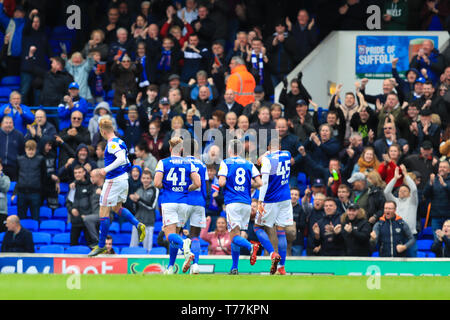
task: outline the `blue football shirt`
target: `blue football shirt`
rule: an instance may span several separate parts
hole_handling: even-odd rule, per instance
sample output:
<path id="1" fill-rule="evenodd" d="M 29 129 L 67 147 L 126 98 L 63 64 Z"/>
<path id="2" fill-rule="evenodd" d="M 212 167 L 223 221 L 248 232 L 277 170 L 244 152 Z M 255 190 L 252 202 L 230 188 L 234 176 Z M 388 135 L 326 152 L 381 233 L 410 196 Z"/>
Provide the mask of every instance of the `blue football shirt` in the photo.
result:
<path id="1" fill-rule="evenodd" d="M 268 154 L 262 158 L 261 175 L 268 174 L 269 178 L 268 188 L 264 200 L 265 203 L 272 203 L 279 202 L 291 199 L 289 184 L 291 155 L 289 151 L 276 151 Z"/>

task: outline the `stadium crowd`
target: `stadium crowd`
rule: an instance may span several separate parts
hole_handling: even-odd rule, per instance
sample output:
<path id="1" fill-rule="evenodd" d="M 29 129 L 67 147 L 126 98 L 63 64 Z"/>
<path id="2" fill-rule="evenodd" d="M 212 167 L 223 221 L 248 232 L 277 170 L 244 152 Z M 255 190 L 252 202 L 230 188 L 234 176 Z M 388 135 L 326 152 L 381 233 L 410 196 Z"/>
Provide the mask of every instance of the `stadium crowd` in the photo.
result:
<path id="1" fill-rule="evenodd" d="M 20 87 L 9 94 L 9 102 L 0 107 L 0 232 L 8 231 L 2 243 L 2 252 L 16 245 L 25 251 L 34 250 L 28 234 L 16 237 L 21 232 L 20 219 L 26 219 L 28 208 L 32 219 L 39 221 L 41 206 L 57 209 L 62 183 L 70 185 L 65 202 L 71 227 L 70 245 L 78 245 L 82 230 L 90 247 L 98 243 L 99 199 L 103 180 L 89 175 L 93 169 L 105 167 L 103 158 L 106 142 L 98 132 L 99 119 L 109 117 L 128 148 L 133 167 L 129 180 L 129 196 L 125 206 L 148 227 L 144 248 L 151 251 L 158 206 L 158 190 L 152 183 L 157 161 L 169 156 L 169 138 L 187 132 L 196 139 L 202 138 L 202 159 L 207 166 L 207 228 L 202 230 L 201 238 L 210 243 L 209 254 L 229 255 L 231 244 L 223 215 L 223 193 L 218 184 L 218 165 L 225 156 L 223 152 L 226 139 L 242 139 L 248 156 L 258 147 L 262 132 L 278 131 L 281 149 L 291 152 L 290 186 L 295 223 L 287 229 L 288 255 L 335 256 L 370 256 L 375 250 L 383 257 L 417 257 L 416 241 L 422 225 L 421 219 L 430 216 L 436 256 L 449 256 L 450 220 L 450 47 L 440 53 L 431 41 L 424 41 L 418 55 L 412 58 L 404 80 L 395 69 L 398 61 L 408 57 L 396 57 L 392 64 L 392 77 L 385 79 L 379 93 L 366 93 L 368 78 L 356 82 L 354 92 L 341 92 L 342 84 L 338 85 L 329 105 L 318 107 L 302 82 L 302 73 L 288 83 L 286 76 L 333 30 L 365 30 L 365 8 L 372 3 L 383 8 L 383 30 L 448 30 L 450 11 L 449 1 L 357 1 L 258 1 L 196 0 L 174 1 L 62 1 L 57 5 L 50 1 L 0 0 L 0 30 L 4 35 L 0 58 L 0 78 L 20 75 Z M 77 3 L 82 9 L 82 29 L 70 45 L 52 46 L 45 28 L 65 24 L 58 15 L 66 3 Z M 284 84 L 278 103 L 273 103 L 274 88 L 280 83 Z M 17 203 L 17 217 L 7 218 L 10 203 Z M 253 191 L 252 220 L 256 214 L 258 189 Z M 244 236 L 253 241 L 257 240 L 251 223 Z M 137 230 L 133 228 L 130 246 L 137 246 Z M 16 182 L 12 198 L 6 196 L 11 182 Z M 277 242 L 275 230 L 268 230 L 273 242 Z M 161 234 L 157 243 L 165 243 Z"/>

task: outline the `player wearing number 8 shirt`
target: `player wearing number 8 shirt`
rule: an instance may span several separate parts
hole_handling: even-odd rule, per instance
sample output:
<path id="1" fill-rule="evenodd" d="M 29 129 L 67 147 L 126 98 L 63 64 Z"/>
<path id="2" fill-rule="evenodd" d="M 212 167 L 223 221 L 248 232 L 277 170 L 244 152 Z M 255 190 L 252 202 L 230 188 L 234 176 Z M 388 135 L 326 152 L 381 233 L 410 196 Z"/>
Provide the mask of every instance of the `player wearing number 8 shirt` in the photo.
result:
<path id="1" fill-rule="evenodd" d="M 293 224 L 293 212 L 289 184 L 291 156 L 290 151 L 279 151 L 279 140 L 275 139 L 270 142 L 267 153 L 261 158 L 261 171 L 263 184 L 260 190 L 258 205 L 258 211 L 255 220 L 254 230 L 260 242 L 269 253 L 271 257 L 272 263 L 270 273 L 273 274 L 277 271 L 277 265 L 280 264 L 278 271 L 281 274 L 286 274 L 284 267 L 287 251 L 287 244 L 285 231 L 285 227 L 289 226 Z M 271 228 L 274 224 L 277 226 L 278 248 L 278 253 L 276 253 L 263 226 Z"/>
<path id="2" fill-rule="evenodd" d="M 186 221 L 188 206 L 188 192 L 195 190 L 200 187 L 200 179 L 195 167 L 190 161 L 182 157 L 183 149 L 183 140 L 178 137 L 174 137 L 169 141 L 171 156 L 158 162 L 154 180 L 154 185 L 158 188 L 163 190 L 160 198 L 164 232 L 170 244 L 169 249 L 169 264 L 165 274 L 173 274 L 173 270 L 178 250 L 185 248 L 184 253 L 185 261 L 183 265 L 183 272 L 187 271 L 195 257 L 190 251 L 188 246 L 184 245 L 183 240 L 179 234 L 181 228 L 185 225 Z"/>
<path id="3" fill-rule="evenodd" d="M 218 174 L 220 187 L 224 188 L 224 200 L 226 207 L 226 211 L 228 230 L 230 232 L 232 261 L 232 266 L 230 274 L 238 274 L 238 264 L 241 246 L 246 248 L 251 252 L 250 264 L 254 265 L 256 261 L 259 244 L 252 244 L 244 238 L 240 236 L 240 229 L 247 229 L 251 212 L 251 199 L 252 177 L 255 180 L 254 187 L 259 188 L 262 184 L 259 172 L 253 164 L 239 156 L 243 150 L 242 143 L 238 140 L 231 140 L 228 149 L 229 158 L 221 162 Z"/>

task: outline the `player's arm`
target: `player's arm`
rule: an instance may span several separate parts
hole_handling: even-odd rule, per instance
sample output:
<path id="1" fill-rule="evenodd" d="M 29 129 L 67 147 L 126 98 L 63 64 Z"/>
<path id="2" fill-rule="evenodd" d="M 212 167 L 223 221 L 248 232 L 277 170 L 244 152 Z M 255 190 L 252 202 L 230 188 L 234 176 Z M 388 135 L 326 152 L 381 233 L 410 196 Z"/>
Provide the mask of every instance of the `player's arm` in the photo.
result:
<path id="1" fill-rule="evenodd" d="M 191 172 L 190 176 L 192 183 L 189 187 L 188 189 L 189 191 L 193 191 L 201 187 L 201 182 L 200 175 L 196 172 Z"/>
<path id="2" fill-rule="evenodd" d="M 223 188 L 226 186 L 228 172 L 228 168 L 224 161 L 222 161 L 220 165 L 218 174 L 219 178 L 219 185 L 222 189 Z"/>
<path id="3" fill-rule="evenodd" d="M 222 189 L 223 188 L 226 186 L 226 177 L 224 176 L 220 176 L 219 179 L 219 185 Z"/>
<path id="4" fill-rule="evenodd" d="M 252 170 L 252 179 L 253 177 L 252 184 L 252 188 L 258 189 L 259 188 L 263 185 L 263 181 L 262 181 L 260 172 L 258 170 L 255 165 L 253 165 Z M 266 158 L 263 158 L 263 162 L 265 160 Z"/>
<path id="5" fill-rule="evenodd" d="M 263 157 L 261 163 L 261 169 L 262 179 L 260 179 L 262 183 L 260 190 L 259 197 L 259 202 L 261 205 L 265 198 L 266 193 L 268 189 L 269 177 L 271 169 L 271 165 L 270 160 L 269 160 L 265 157 Z"/>
<path id="6" fill-rule="evenodd" d="M 114 162 L 102 169 L 100 169 L 100 173 L 104 175 L 109 172 L 127 163 L 127 159 L 126 150 L 122 149 L 121 149 L 112 154 L 114 154 L 116 158 Z M 110 148 L 114 148 L 114 144 L 113 146 Z M 118 148 L 117 144 L 115 148 Z M 108 152 L 110 152 L 111 153 L 109 149 Z M 106 147 L 109 148 L 109 146 Z"/>
<path id="7" fill-rule="evenodd" d="M 155 172 L 156 170 L 155 175 L 153 181 L 155 187 L 159 189 L 162 189 L 163 187 L 163 182 L 162 184 L 164 174 L 164 170 L 162 161 L 159 161 L 156 167 Z"/>

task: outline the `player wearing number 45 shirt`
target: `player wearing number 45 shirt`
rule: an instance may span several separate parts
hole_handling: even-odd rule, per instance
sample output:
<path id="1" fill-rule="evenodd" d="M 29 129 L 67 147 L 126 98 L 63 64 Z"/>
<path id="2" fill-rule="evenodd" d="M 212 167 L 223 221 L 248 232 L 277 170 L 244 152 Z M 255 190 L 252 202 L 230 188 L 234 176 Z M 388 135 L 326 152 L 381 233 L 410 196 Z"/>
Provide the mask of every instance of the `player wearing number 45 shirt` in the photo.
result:
<path id="1" fill-rule="evenodd" d="M 293 212 L 289 184 L 291 154 L 287 151 L 279 151 L 279 140 L 272 140 L 268 148 L 269 151 L 261 158 L 261 171 L 263 184 L 260 190 L 258 205 L 258 211 L 255 220 L 254 230 L 259 240 L 265 249 L 269 252 L 272 262 L 270 274 L 276 274 L 278 262 L 280 266 L 278 269 L 279 274 L 286 274 L 284 266 L 286 258 L 287 246 L 285 227 L 289 226 L 293 224 Z M 277 224 L 278 249 L 278 253 L 275 252 L 267 234 L 264 230 L 264 225 L 270 228 Z"/>
<path id="2" fill-rule="evenodd" d="M 188 192 L 198 189 L 201 185 L 200 178 L 196 171 L 197 170 L 190 160 L 182 157 L 183 149 L 183 140 L 177 136 L 169 140 L 171 156 L 158 162 L 155 175 L 154 182 L 155 187 L 163 190 L 161 193 L 160 198 L 164 232 L 170 244 L 169 251 L 169 265 L 164 274 L 173 274 L 173 268 L 179 248 L 184 250 L 185 261 L 182 270 L 186 273 L 196 256 L 190 250 L 190 239 L 183 240 L 179 234 L 180 230 L 185 224 L 188 218 Z"/>
<path id="3" fill-rule="evenodd" d="M 259 188 L 262 184 L 259 172 L 253 164 L 239 156 L 243 150 L 242 143 L 238 140 L 231 140 L 228 149 L 229 158 L 221 162 L 218 174 L 220 187 L 224 188 L 224 197 L 226 208 L 227 223 L 230 234 L 231 244 L 232 266 L 230 274 L 234 275 L 238 274 L 238 264 L 241 247 L 247 248 L 251 252 L 250 260 L 250 264 L 254 265 L 256 261 L 259 244 L 252 244 L 244 238 L 240 236 L 240 230 L 248 228 L 251 211 L 251 198 L 252 178 L 255 182 L 252 187 Z"/>
<path id="4" fill-rule="evenodd" d="M 100 209 L 99 211 L 100 221 L 99 244 L 87 255 L 91 257 L 107 252 L 105 244 L 111 222 L 110 219 L 110 210 L 126 219 L 137 228 L 140 243 L 144 240 L 146 228 L 144 224 L 140 223 L 128 209 L 122 207 L 122 203 L 126 201 L 128 193 L 128 173 L 131 169 L 131 165 L 128 158 L 128 153 L 126 145 L 122 140 L 115 136 L 112 122 L 108 119 L 101 119 L 99 123 L 100 134 L 107 140 L 107 144 L 104 157 L 105 161 L 105 168 L 92 170 L 91 176 L 101 175 L 106 177 L 100 197 Z"/>

